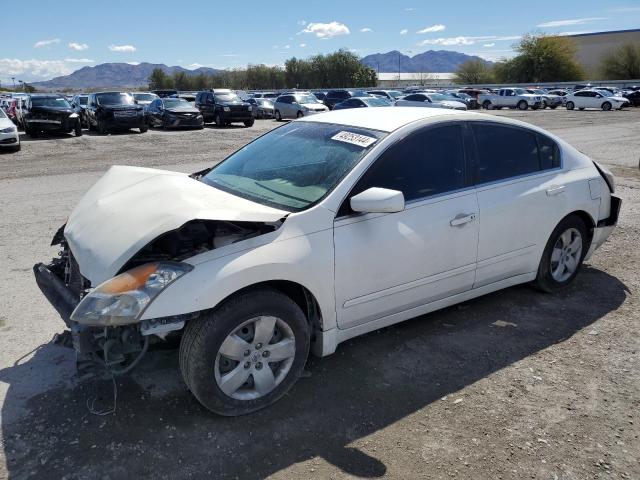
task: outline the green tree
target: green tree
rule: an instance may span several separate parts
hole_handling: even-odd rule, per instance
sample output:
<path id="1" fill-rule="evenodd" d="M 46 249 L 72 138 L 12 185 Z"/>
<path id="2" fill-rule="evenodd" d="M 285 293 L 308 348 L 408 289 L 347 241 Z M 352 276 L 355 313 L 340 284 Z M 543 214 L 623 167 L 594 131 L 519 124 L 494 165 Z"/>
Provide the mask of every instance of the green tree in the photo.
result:
<path id="1" fill-rule="evenodd" d="M 483 84 L 492 83 L 495 81 L 492 69 L 488 63 L 479 59 L 471 59 L 460 65 L 456 71 L 453 81 L 459 84 Z"/>
<path id="2" fill-rule="evenodd" d="M 514 50 L 519 53 L 514 58 L 497 63 L 494 67 L 494 73 L 499 82 L 530 83 L 581 80 L 584 75 L 583 69 L 575 59 L 576 48 L 572 39 L 564 36 L 526 35 L 514 46 Z"/>
<path id="3" fill-rule="evenodd" d="M 174 87 L 173 86 L 173 81 L 171 77 L 166 74 L 163 70 L 159 68 L 155 68 L 150 75 L 148 79 L 149 87 L 150 90 L 170 88 Z"/>
<path id="4" fill-rule="evenodd" d="M 621 46 L 612 51 L 603 58 L 600 69 L 605 79 L 627 80 L 640 78 L 640 43 L 630 43 Z"/>

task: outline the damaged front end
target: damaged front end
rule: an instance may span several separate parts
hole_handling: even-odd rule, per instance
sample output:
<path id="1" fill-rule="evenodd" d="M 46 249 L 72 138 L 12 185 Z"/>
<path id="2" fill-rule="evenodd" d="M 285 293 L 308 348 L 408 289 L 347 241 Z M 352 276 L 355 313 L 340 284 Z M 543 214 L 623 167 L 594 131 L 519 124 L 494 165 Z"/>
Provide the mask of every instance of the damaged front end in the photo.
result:
<path id="1" fill-rule="evenodd" d="M 168 335 L 182 330 L 186 322 L 199 316 L 199 311 L 175 316 L 141 320 L 142 315 L 151 302 L 172 283 L 195 268 L 184 260 L 199 254 L 276 230 L 283 222 L 238 222 L 207 220 L 191 220 L 177 229 L 162 234 L 145 246 L 128 260 L 113 277 L 96 286 L 83 276 L 80 267 L 64 235 L 64 226 L 59 229 L 52 241 L 52 245 L 60 245 L 60 253 L 47 265 L 38 262 L 33 268 L 37 284 L 45 296 L 60 315 L 69 330 L 63 336 L 76 351 L 78 368 L 82 371 L 99 366 L 115 374 L 125 373 L 133 368 L 152 345 L 166 340 Z"/>

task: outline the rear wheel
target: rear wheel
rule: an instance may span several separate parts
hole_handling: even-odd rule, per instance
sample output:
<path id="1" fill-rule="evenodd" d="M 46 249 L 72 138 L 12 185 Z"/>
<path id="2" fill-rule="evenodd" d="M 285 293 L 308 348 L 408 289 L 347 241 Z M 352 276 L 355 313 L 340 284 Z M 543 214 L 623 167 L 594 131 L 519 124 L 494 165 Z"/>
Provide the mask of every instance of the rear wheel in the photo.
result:
<path id="1" fill-rule="evenodd" d="M 296 115 L 296 118 L 302 118 L 304 115 L 302 111 L 298 111 Z"/>
<path id="2" fill-rule="evenodd" d="M 82 136 L 82 123 L 80 119 L 79 118 L 74 129 L 75 136 L 80 137 L 78 136 Z"/>
<path id="3" fill-rule="evenodd" d="M 252 127 L 254 124 L 254 119 L 250 119 L 252 120 L 248 120 L 244 122 L 245 127 Z"/>
<path id="4" fill-rule="evenodd" d="M 611 103 L 607 101 L 602 104 L 602 107 L 601 107 L 603 111 L 610 111 L 612 107 Z"/>
<path id="5" fill-rule="evenodd" d="M 102 134 L 106 134 L 107 132 L 107 131 L 106 127 L 102 121 L 98 120 L 97 125 L 97 129 L 98 133 Z"/>
<path id="6" fill-rule="evenodd" d="M 549 107 L 552 109 L 556 109 L 557 107 L 557 105 L 553 105 Z"/>
<path id="7" fill-rule="evenodd" d="M 574 110 L 575 106 L 576 105 L 572 102 L 570 101 L 566 103 L 566 109 L 569 110 Z"/>
<path id="8" fill-rule="evenodd" d="M 227 416 L 243 415 L 266 407 L 281 398 L 293 385 L 302 373 L 309 352 L 310 336 L 308 322 L 299 306 L 285 295 L 275 290 L 265 288 L 247 291 L 224 302 L 220 307 L 196 320 L 192 320 L 185 329 L 180 348 L 180 365 L 183 377 L 188 387 L 197 399 L 207 408 L 216 413 Z"/>
<path id="9" fill-rule="evenodd" d="M 483 108 L 489 110 L 492 108 L 492 104 L 489 100 L 485 100 L 482 105 Z"/>
<path id="10" fill-rule="evenodd" d="M 517 107 L 520 110 L 526 110 L 528 109 L 528 105 L 526 101 L 524 100 L 522 100 L 518 102 Z"/>
<path id="11" fill-rule="evenodd" d="M 218 113 L 217 112 L 214 118 L 214 122 L 217 127 L 221 127 L 225 124 L 224 123 L 220 114 Z"/>
<path id="12" fill-rule="evenodd" d="M 576 215 L 571 215 L 562 220 L 552 233 L 548 241 L 542 256 L 538 270 L 536 281 L 537 286 L 544 291 L 553 293 L 569 285 L 578 273 L 589 245 L 587 229 L 582 219 Z"/>
<path id="13" fill-rule="evenodd" d="M 140 126 L 139 129 L 140 133 L 146 133 L 148 130 L 148 126 L 144 125 L 145 126 Z"/>
<path id="14" fill-rule="evenodd" d="M 282 121 L 282 117 L 280 112 L 281 111 L 277 110 L 275 112 L 275 119 L 278 121 Z"/>
<path id="15" fill-rule="evenodd" d="M 543 100 L 542 103 L 541 109 L 542 107 L 542 109 L 546 109 L 548 106 L 547 102 L 545 101 L 547 100 Z"/>

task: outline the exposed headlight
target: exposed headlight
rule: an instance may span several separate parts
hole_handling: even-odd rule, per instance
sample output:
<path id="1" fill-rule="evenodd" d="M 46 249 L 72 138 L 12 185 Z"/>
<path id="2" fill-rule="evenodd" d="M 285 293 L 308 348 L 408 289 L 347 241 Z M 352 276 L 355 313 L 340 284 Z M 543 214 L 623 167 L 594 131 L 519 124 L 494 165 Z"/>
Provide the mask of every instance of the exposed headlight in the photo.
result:
<path id="1" fill-rule="evenodd" d="M 12 133 L 16 131 L 17 130 L 15 126 L 11 126 L 13 127 L 8 127 L 0 130 L 0 133 Z"/>
<path id="2" fill-rule="evenodd" d="M 248 106 L 248 111 L 252 111 L 252 106 Z"/>
<path id="3" fill-rule="evenodd" d="M 77 118 L 78 116 L 78 114 L 77 113 L 73 113 L 69 115 L 69 118 Z"/>
<path id="4" fill-rule="evenodd" d="M 228 112 L 230 111 L 230 107 L 226 106 L 224 106 L 223 109 L 223 111 Z"/>
<path id="5" fill-rule="evenodd" d="M 176 262 L 160 262 L 146 264 L 132 269 L 104 282 L 85 296 L 72 313 L 71 319 L 81 324 L 99 326 L 112 326 L 136 323 L 148 305 L 170 284 L 193 269 L 192 265 Z"/>

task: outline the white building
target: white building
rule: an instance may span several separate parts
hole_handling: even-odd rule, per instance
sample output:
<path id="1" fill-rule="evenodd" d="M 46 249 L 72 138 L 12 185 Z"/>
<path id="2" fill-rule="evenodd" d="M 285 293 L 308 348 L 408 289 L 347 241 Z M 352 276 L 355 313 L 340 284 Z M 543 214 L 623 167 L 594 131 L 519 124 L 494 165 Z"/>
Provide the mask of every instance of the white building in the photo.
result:
<path id="1" fill-rule="evenodd" d="M 386 73 L 380 72 L 378 75 L 378 87 L 400 87 L 420 85 L 421 86 L 447 86 L 452 85 L 453 81 L 454 73 L 432 73 L 428 72 L 414 73 L 397 73 L 399 72 Z"/>

